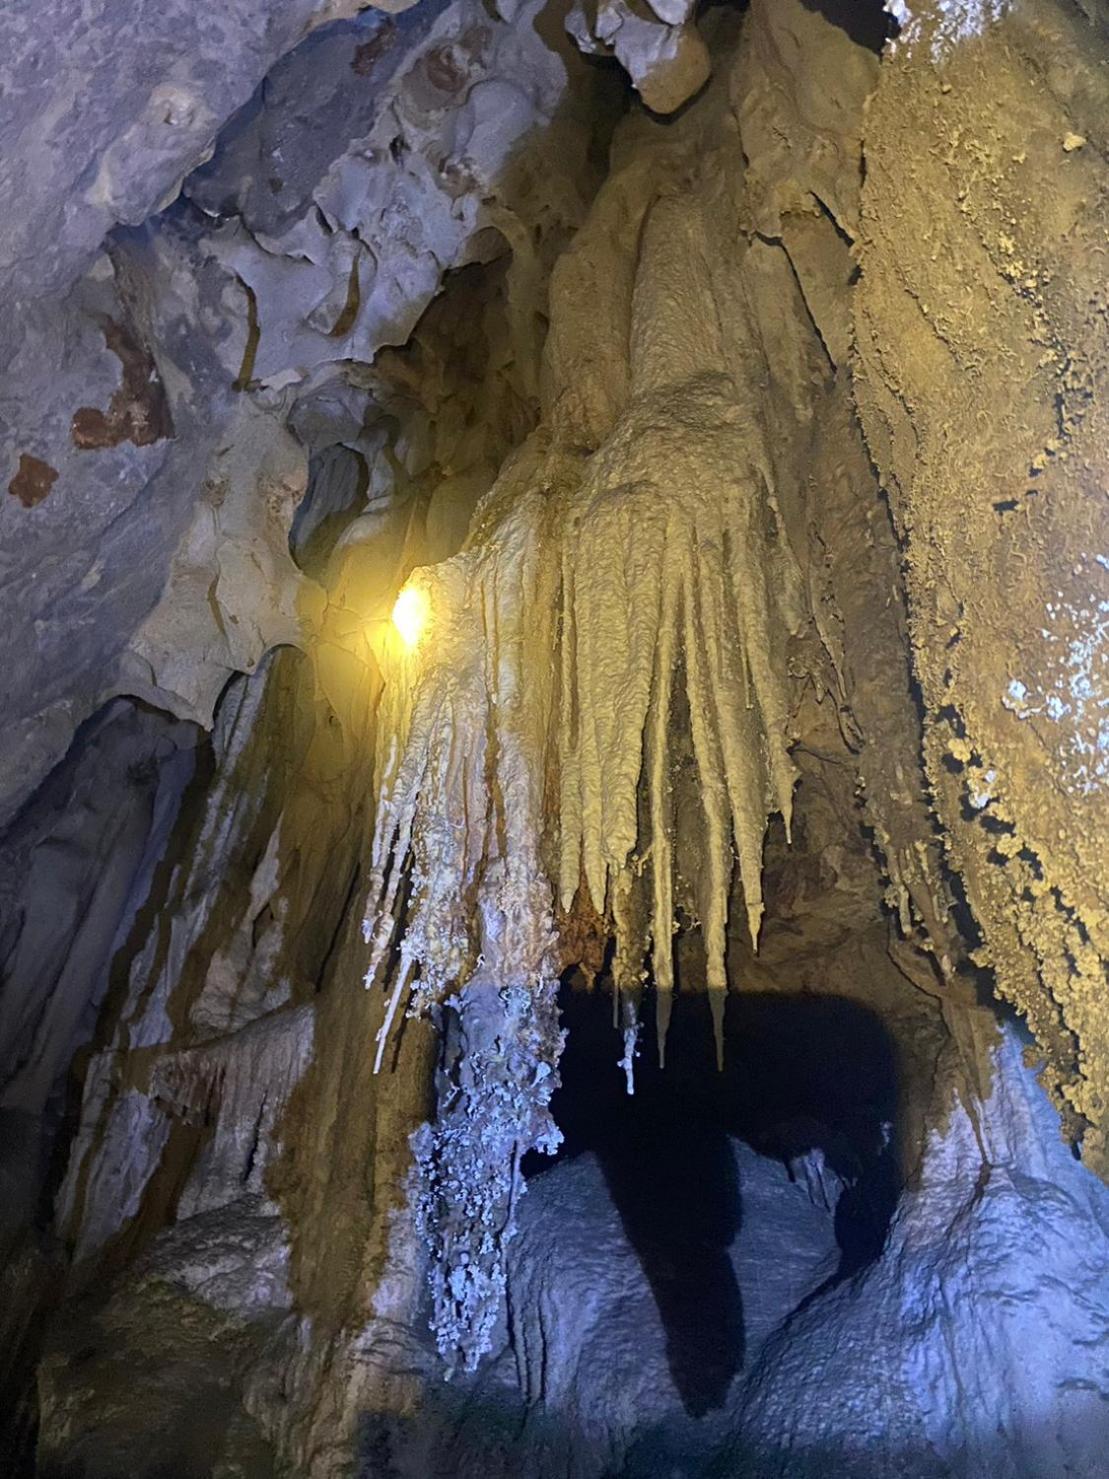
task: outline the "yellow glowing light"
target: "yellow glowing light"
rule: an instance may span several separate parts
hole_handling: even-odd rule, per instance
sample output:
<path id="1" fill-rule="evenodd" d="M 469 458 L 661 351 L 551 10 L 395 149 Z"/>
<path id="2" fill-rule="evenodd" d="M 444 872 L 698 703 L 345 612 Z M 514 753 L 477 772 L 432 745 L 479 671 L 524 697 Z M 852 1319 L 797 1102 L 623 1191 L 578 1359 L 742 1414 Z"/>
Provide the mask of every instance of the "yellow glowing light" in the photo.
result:
<path id="1" fill-rule="evenodd" d="M 403 588 L 397 598 L 392 611 L 392 622 L 407 648 L 413 648 L 417 645 L 427 626 L 430 616 L 430 604 L 426 591 L 417 586 L 408 585 Z"/>

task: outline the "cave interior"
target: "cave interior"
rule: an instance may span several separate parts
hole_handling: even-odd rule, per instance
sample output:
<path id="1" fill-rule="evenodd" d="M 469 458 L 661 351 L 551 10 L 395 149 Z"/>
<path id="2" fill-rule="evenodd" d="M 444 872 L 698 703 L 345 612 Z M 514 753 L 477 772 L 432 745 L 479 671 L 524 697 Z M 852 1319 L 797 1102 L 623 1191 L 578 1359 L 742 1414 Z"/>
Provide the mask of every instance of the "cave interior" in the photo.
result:
<path id="1" fill-rule="evenodd" d="M 0 595 L 9 650 L 0 720 L 0 1469 L 18 1479 L 1101 1479 L 1109 1470 L 1109 319 L 1109 11 L 1096 0 L 193 0 L 17 0 L 0 17 L 0 171 L 11 209 L 0 229 Z"/>

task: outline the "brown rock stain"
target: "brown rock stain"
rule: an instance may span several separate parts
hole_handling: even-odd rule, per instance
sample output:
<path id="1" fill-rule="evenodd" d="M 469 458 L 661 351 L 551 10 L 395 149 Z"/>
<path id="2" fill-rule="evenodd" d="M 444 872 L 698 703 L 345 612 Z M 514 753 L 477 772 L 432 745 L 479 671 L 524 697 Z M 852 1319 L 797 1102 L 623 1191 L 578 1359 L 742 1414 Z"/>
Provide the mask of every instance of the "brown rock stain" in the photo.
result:
<path id="1" fill-rule="evenodd" d="M 371 74 L 377 61 L 389 50 L 396 38 L 396 25 L 391 21 L 387 21 L 370 39 L 355 48 L 351 64 L 352 69 L 358 76 L 366 76 Z"/>
<path id="2" fill-rule="evenodd" d="M 16 497 L 25 508 L 33 508 L 45 500 L 58 476 L 57 470 L 41 459 L 29 453 L 22 453 L 17 471 L 10 481 L 8 490 L 11 496 Z"/>
<path id="3" fill-rule="evenodd" d="M 450 93 L 456 90 L 461 83 L 463 74 L 447 48 L 441 48 L 436 52 L 431 53 L 426 60 L 425 67 L 429 79 L 439 90 Z"/>
<path id="4" fill-rule="evenodd" d="M 81 407 L 75 412 L 72 423 L 72 438 L 75 445 L 84 450 L 99 449 L 116 446 L 127 440 L 138 446 L 147 446 L 174 436 L 174 428 L 166 394 L 152 357 L 124 326 L 104 315 L 100 321 L 107 347 L 119 358 L 122 368 L 121 386 L 113 393 L 107 411 L 92 407 Z"/>

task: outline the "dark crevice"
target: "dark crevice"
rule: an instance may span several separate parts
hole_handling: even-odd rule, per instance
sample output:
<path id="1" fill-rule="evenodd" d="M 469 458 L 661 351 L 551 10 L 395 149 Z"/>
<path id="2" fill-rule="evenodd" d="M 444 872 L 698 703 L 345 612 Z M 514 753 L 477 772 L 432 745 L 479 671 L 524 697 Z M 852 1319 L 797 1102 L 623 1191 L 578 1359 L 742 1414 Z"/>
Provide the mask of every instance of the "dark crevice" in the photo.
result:
<path id="1" fill-rule="evenodd" d="M 889 41 L 895 39 L 900 33 L 900 24 L 879 0 L 801 0 L 806 8 L 819 14 L 848 35 L 852 41 L 868 50 L 880 55 Z"/>

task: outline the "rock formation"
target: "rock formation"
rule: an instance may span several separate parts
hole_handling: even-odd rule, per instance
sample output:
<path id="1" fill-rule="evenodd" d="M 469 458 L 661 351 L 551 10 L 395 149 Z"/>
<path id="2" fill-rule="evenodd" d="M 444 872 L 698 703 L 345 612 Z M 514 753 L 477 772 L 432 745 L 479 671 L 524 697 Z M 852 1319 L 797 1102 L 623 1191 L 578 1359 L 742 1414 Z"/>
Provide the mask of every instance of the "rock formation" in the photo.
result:
<path id="1" fill-rule="evenodd" d="M 480 0 L 168 8 L 53 3 L 5 15 L 0 167 L 12 207 L 0 234 L 6 372 L 0 377 L 1 589 L 11 650 L 0 733 L 0 1400 L 6 1469 L 45 1476 L 554 1476 L 1090 1476 L 1109 1445 L 1109 858 L 1109 560 L 1105 389 L 1109 21 L 1095 5 L 752 0 L 749 6 Z"/>

